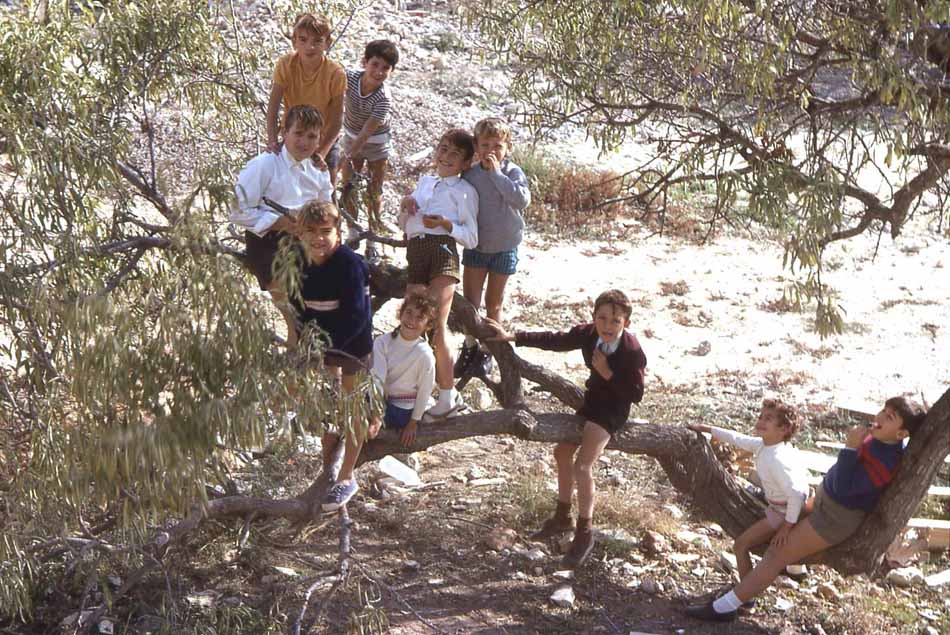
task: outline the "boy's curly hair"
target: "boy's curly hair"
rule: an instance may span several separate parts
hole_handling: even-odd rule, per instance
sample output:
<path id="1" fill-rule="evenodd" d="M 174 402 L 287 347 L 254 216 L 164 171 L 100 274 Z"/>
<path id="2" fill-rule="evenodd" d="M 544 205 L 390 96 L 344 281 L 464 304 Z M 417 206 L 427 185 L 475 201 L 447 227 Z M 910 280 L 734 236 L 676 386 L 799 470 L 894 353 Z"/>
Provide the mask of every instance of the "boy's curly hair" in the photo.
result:
<path id="1" fill-rule="evenodd" d="M 321 225 L 331 221 L 338 230 L 341 226 L 341 215 L 337 207 L 332 202 L 328 202 L 312 200 L 301 206 L 297 221 L 302 225 Z"/>
<path id="2" fill-rule="evenodd" d="M 475 126 L 473 131 L 477 142 L 478 139 L 486 136 L 491 137 L 497 137 L 506 143 L 510 148 L 512 141 L 512 134 L 510 126 L 504 121 L 497 117 L 489 117 L 479 121 Z"/>
<path id="3" fill-rule="evenodd" d="M 446 141 L 457 148 L 462 152 L 464 160 L 468 161 L 475 155 L 475 141 L 473 135 L 466 130 L 458 128 L 454 128 L 445 132 L 440 139 L 440 143 Z"/>
<path id="4" fill-rule="evenodd" d="M 308 105 L 296 105 L 285 114 L 283 130 L 285 133 L 291 130 L 295 124 L 299 123 L 303 130 L 309 130 L 314 128 L 321 129 L 324 123 L 323 117 L 318 110 Z"/>
<path id="5" fill-rule="evenodd" d="M 797 432 L 802 422 L 800 413 L 796 407 L 777 399 L 768 398 L 763 400 L 762 405 L 762 410 L 771 410 L 777 414 L 780 426 L 788 429 L 783 438 L 784 441 L 789 441 Z"/>
<path id="6" fill-rule="evenodd" d="M 602 293 L 596 298 L 594 306 L 594 313 L 596 313 L 601 306 L 608 305 L 613 305 L 617 309 L 628 319 L 632 316 L 632 304 L 626 294 L 620 290 L 616 289 L 611 289 Z"/>
<path id="7" fill-rule="evenodd" d="M 374 57 L 378 57 L 385 61 L 391 68 L 395 68 L 399 60 L 399 53 L 397 45 L 392 41 L 384 39 L 370 41 L 365 47 L 363 59 L 367 61 Z"/>
<path id="8" fill-rule="evenodd" d="M 302 30 L 308 31 L 318 38 L 328 37 L 331 32 L 331 25 L 328 19 L 322 16 L 317 16 L 311 13 L 304 13 L 298 15 L 295 19 L 291 37 L 292 41 L 297 33 Z"/>
<path id="9" fill-rule="evenodd" d="M 911 399 L 902 396 L 898 396 L 887 399 L 885 403 L 885 407 L 890 407 L 901 419 L 903 428 L 907 431 L 909 436 L 913 436 L 920 428 L 927 416 L 928 409 L 924 406 Z"/>

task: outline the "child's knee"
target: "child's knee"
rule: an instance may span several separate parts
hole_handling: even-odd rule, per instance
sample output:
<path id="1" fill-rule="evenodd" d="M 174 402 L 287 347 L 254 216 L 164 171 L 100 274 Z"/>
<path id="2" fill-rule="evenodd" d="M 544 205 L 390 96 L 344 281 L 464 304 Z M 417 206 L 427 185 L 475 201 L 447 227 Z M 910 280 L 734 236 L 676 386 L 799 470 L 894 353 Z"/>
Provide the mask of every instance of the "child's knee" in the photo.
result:
<path id="1" fill-rule="evenodd" d="M 574 472 L 576 476 L 591 476 L 593 469 L 593 461 L 578 459 L 574 461 Z"/>

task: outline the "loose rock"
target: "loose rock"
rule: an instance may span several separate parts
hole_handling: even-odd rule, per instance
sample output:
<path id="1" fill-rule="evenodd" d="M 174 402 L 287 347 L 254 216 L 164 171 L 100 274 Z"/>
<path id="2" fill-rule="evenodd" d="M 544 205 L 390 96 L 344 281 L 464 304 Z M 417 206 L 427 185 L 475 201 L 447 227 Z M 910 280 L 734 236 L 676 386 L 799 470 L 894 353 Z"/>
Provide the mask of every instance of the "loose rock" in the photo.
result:
<path id="1" fill-rule="evenodd" d="M 903 588 L 908 588 L 920 583 L 924 582 L 924 576 L 918 567 L 906 567 L 891 570 L 887 575 L 885 580 L 895 586 Z"/>
<path id="2" fill-rule="evenodd" d="M 551 602 L 560 607 L 565 608 L 573 607 L 575 600 L 575 595 L 571 586 L 564 586 L 557 589 L 550 597 Z"/>

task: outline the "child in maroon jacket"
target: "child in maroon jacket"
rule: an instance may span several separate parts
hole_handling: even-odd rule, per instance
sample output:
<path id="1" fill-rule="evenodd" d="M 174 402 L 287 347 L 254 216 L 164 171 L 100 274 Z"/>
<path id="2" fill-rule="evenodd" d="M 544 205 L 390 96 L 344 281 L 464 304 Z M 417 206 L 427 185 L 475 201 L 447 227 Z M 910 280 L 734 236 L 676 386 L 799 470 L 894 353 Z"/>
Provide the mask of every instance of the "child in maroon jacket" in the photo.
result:
<path id="1" fill-rule="evenodd" d="M 625 330 L 630 324 L 632 305 L 625 294 L 618 290 L 610 290 L 601 294 L 595 301 L 592 323 L 578 325 L 566 332 L 518 332 L 512 335 L 494 320 L 485 319 L 496 331 L 497 335 L 491 339 L 555 351 L 581 349 L 586 366 L 591 369 L 582 405 L 576 413 L 584 418 L 581 445 L 559 442 L 554 450 L 558 471 L 558 497 L 556 511 L 532 537 L 538 539 L 551 537 L 575 529 L 572 545 L 564 560 L 564 565 L 572 568 L 582 565 L 593 548 L 592 520 L 595 488 L 592 469 L 612 436 L 626 423 L 632 403 L 639 403 L 643 395 L 646 357 L 636 337 Z M 571 518 L 571 500 L 576 481 L 579 507 L 576 529 Z"/>

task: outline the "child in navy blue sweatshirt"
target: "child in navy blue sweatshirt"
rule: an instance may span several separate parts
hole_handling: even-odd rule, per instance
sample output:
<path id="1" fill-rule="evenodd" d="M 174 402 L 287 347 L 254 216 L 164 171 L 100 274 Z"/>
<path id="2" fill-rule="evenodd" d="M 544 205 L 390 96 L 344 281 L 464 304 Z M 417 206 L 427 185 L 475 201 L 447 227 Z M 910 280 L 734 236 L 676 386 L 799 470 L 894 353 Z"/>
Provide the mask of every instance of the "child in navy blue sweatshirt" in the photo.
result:
<path id="1" fill-rule="evenodd" d="M 878 501 L 884 488 L 891 480 L 901 461 L 904 440 L 918 430 L 926 417 L 926 409 L 903 397 L 893 397 L 886 401 L 883 409 L 877 414 L 871 427 L 857 426 L 849 431 L 845 447 L 839 453 L 837 461 L 827 473 L 818 490 L 813 511 L 792 529 L 784 546 L 770 548 L 756 567 L 729 592 L 712 602 L 688 607 L 687 614 L 700 619 L 712 621 L 730 621 L 736 618 L 739 607 L 769 586 L 784 568 L 843 541 L 855 532 Z"/>
<path id="2" fill-rule="evenodd" d="M 333 203 L 313 201 L 303 206 L 299 212 L 297 234 L 301 240 L 304 258 L 300 281 L 300 297 L 291 300 L 301 325 L 313 324 L 325 331 L 330 340 L 330 347 L 324 355 L 324 367 L 340 369 L 343 392 L 352 392 L 356 384 L 356 373 L 368 370 L 368 359 L 373 346 L 368 267 L 360 256 L 340 242 L 340 215 Z M 336 483 L 330 488 L 322 509 L 332 511 L 347 503 L 358 489 L 353 472 L 363 441 L 354 431 L 346 435 L 344 459 Z M 327 431 L 323 438 L 324 465 L 327 465 L 339 439 L 339 434 Z"/>

